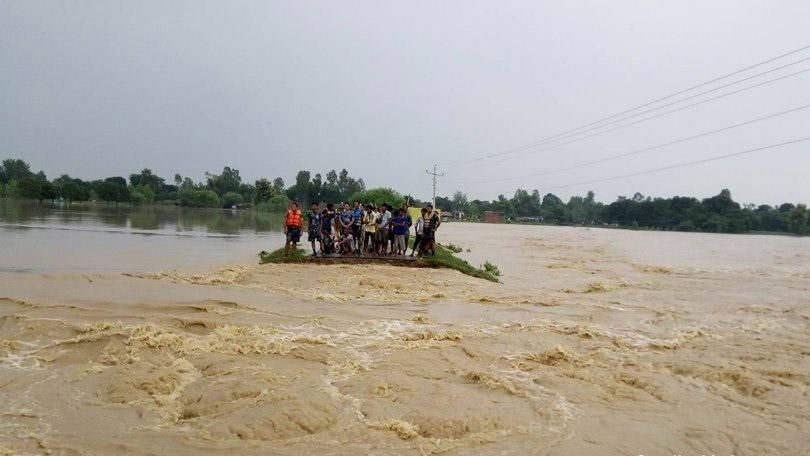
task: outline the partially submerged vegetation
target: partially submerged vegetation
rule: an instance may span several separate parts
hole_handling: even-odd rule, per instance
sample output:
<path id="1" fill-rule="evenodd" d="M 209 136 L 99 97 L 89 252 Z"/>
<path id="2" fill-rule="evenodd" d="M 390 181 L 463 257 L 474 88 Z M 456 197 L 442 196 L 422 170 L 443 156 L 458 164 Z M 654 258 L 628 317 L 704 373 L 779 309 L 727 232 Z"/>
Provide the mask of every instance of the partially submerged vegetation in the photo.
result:
<path id="1" fill-rule="evenodd" d="M 396 256 L 380 258 L 367 258 L 350 256 L 337 258 L 327 257 L 311 257 L 304 249 L 298 249 L 289 256 L 285 256 L 283 247 L 272 252 L 263 251 L 259 253 L 261 264 L 271 263 L 282 264 L 287 263 L 304 263 L 311 262 L 316 263 L 337 260 L 341 262 L 364 261 L 373 261 L 383 263 L 414 267 L 449 268 L 470 276 L 495 282 L 499 282 L 500 272 L 497 267 L 487 261 L 480 269 L 470 265 L 467 261 L 455 256 L 449 249 L 437 245 L 436 255 L 419 258 L 412 261 L 404 261 Z"/>
<path id="2" fill-rule="evenodd" d="M 452 243 L 447 243 L 445 244 L 441 244 L 441 246 L 449 250 L 454 253 L 461 253 L 463 250 L 463 248 Z"/>

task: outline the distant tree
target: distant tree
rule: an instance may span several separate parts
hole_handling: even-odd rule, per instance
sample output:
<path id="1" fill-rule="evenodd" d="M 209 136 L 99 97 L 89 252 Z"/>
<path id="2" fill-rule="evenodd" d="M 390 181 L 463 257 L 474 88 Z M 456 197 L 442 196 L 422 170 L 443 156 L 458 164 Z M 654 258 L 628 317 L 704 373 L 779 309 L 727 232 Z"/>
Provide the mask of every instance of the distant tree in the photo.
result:
<path id="1" fill-rule="evenodd" d="M 217 194 L 211 190 L 193 189 L 181 191 L 179 195 L 181 205 L 193 207 L 210 207 L 208 208 L 220 207 L 220 200 Z"/>
<path id="2" fill-rule="evenodd" d="M 206 187 L 221 196 L 229 192 L 239 192 L 240 186 L 242 182 L 239 170 L 231 168 L 227 166 L 223 168 L 222 174 L 216 175 L 217 174 L 206 173 L 207 183 Z"/>
<path id="3" fill-rule="evenodd" d="M 544 196 L 541 204 L 541 208 L 544 218 L 548 220 L 553 220 L 559 222 L 566 220 L 566 206 L 559 197 L 551 193 L 549 193 Z"/>
<path id="4" fill-rule="evenodd" d="M 161 190 L 164 183 L 164 179 L 156 175 L 155 176 L 149 168 L 145 168 L 138 174 L 130 174 L 130 183 L 134 188 L 142 185 L 149 186 L 153 195 L 158 194 Z"/>
<path id="5" fill-rule="evenodd" d="M 0 172 L 0 179 L 4 183 L 6 183 L 13 180 L 18 181 L 26 177 L 31 177 L 35 174 L 30 169 L 29 164 L 23 160 L 19 159 L 5 159 L 2 163 L 2 172 Z"/>
<path id="6" fill-rule="evenodd" d="M 789 222 L 789 227 L 790 231 L 796 234 L 802 234 L 808 232 L 808 213 L 807 206 L 803 204 L 798 204 L 791 212 Z"/>
<path id="7" fill-rule="evenodd" d="M 129 191 L 129 199 L 133 204 L 152 203 L 155 198 L 155 193 L 152 188 L 152 187 L 146 184 L 141 184 L 136 186 L 130 186 Z"/>
<path id="8" fill-rule="evenodd" d="M 289 198 L 284 193 L 280 193 L 273 196 L 268 203 L 268 207 L 271 212 L 282 212 L 286 211 L 289 202 Z"/>
<path id="9" fill-rule="evenodd" d="M 238 193 L 234 192 L 229 192 L 222 196 L 222 207 L 226 208 L 230 208 L 234 206 L 243 202 L 242 196 Z"/>
<path id="10" fill-rule="evenodd" d="M 273 188 L 274 194 L 279 194 L 284 192 L 285 188 L 284 180 L 280 177 L 276 177 L 273 181 Z"/>
<path id="11" fill-rule="evenodd" d="M 452 201 L 453 205 L 453 210 L 456 211 L 469 212 L 469 203 L 467 195 L 462 192 L 458 191 L 454 193 Z"/>
<path id="12" fill-rule="evenodd" d="M 127 187 L 125 178 L 121 177 L 108 177 L 98 184 L 96 188 L 96 192 L 101 200 L 118 204 L 120 202 L 125 202 L 129 200 L 130 193 Z"/>
<path id="13" fill-rule="evenodd" d="M 405 201 L 404 197 L 398 192 L 390 188 L 378 187 L 356 192 L 347 199 L 348 202 L 359 201 L 364 204 L 371 203 L 375 205 L 380 205 L 384 203 L 388 203 L 394 207 L 400 207 Z"/>
<path id="14" fill-rule="evenodd" d="M 256 204 L 267 202 L 273 196 L 274 192 L 272 185 L 266 178 L 261 178 L 263 179 L 256 180 L 254 187 L 255 187 L 254 200 Z"/>
<path id="15" fill-rule="evenodd" d="M 57 196 L 68 201 L 87 201 L 90 197 L 90 190 L 88 185 L 80 179 L 76 178 L 72 178 L 68 175 L 64 174 L 53 181 L 53 182 Z"/>

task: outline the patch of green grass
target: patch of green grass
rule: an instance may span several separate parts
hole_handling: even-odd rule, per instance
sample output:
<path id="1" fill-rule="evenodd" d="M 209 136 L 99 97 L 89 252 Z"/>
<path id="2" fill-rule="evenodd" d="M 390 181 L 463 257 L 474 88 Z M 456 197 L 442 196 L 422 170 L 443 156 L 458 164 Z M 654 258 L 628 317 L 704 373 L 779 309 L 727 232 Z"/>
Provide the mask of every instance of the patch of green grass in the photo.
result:
<path id="1" fill-rule="evenodd" d="M 486 270 L 473 267 L 466 261 L 455 256 L 451 251 L 440 245 L 437 245 L 435 256 L 422 257 L 422 261 L 433 267 L 444 267 L 457 270 L 467 275 L 495 282 L 499 282 L 497 276 Z"/>
<path id="2" fill-rule="evenodd" d="M 260 263 L 264 264 L 267 263 L 299 263 L 305 261 L 307 257 L 307 251 L 300 248 L 294 251 L 288 256 L 284 256 L 284 248 L 280 248 L 272 252 L 262 251 L 259 253 Z"/>

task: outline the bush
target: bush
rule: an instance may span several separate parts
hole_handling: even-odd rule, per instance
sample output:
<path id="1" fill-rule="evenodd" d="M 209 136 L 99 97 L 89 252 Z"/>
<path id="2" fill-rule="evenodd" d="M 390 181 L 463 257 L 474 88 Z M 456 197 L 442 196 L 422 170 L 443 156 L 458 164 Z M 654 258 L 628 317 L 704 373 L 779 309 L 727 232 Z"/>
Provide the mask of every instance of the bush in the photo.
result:
<path id="1" fill-rule="evenodd" d="M 237 204 L 243 203 L 243 198 L 239 193 L 233 192 L 227 192 L 222 198 L 222 204 L 224 208 L 230 208 Z"/>
<path id="2" fill-rule="evenodd" d="M 463 248 L 452 243 L 448 243 L 443 245 L 443 247 L 447 248 L 449 250 L 454 253 L 461 253 L 463 250 Z"/>
<path id="3" fill-rule="evenodd" d="M 146 197 L 141 193 L 135 190 L 131 191 L 129 196 L 130 202 L 134 205 L 140 205 L 146 203 Z"/>
<path id="4" fill-rule="evenodd" d="M 199 207 L 220 207 L 220 202 L 219 197 L 213 191 L 207 190 L 185 190 L 180 192 L 180 201 L 182 206 Z"/>
<path id="5" fill-rule="evenodd" d="M 274 212 L 285 212 L 289 203 L 289 198 L 283 194 L 279 194 L 272 197 L 269 201 L 267 205 L 269 211 Z"/>
<path id="6" fill-rule="evenodd" d="M 501 276 L 501 272 L 497 266 L 493 264 L 488 261 L 486 261 L 481 265 L 480 269 L 485 272 L 497 277 Z"/>

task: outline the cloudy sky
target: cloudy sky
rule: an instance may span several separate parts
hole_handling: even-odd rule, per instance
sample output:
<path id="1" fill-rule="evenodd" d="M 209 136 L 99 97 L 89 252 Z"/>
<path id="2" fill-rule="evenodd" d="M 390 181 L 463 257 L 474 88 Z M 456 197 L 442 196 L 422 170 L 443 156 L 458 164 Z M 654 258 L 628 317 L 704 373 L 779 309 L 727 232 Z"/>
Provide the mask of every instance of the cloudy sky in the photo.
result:
<path id="1" fill-rule="evenodd" d="M 593 189 L 601 201 L 632 194 L 710 196 L 727 186 L 739 202 L 810 201 L 810 141 L 719 161 L 605 182 L 566 186 L 750 149 L 810 136 L 810 109 L 621 159 L 565 172 L 525 177 L 663 143 L 810 104 L 810 71 L 629 127 L 557 147 L 542 146 L 467 164 L 472 159 L 506 152 L 810 44 L 810 4 L 807 0 L 581 1 L 165 1 L 49 1 L 7 0 L 0 2 L 0 157 L 20 157 L 53 177 L 64 172 L 84 179 L 126 174 L 147 167 L 169 178 L 178 172 L 198 180 L 226 165 L 238 168 L 246 179 L 281 176 L 289 182 L 299 169 L 318 171 L 345 168 L 371 186 L 389 186 L 426 198 L 430 193 L 430 179 L 424 171 L 435 163 L 448 175 L 440 180 L 440 195 L 460 190 L 480 199 L 512 194 L 517 187 L 553 191 L 564 198 Z M 810 49 L 667 101 L 672 101 L 809 57 Z M 689 101 L 696 101 L 809 68 L 809 60 Z"/>

